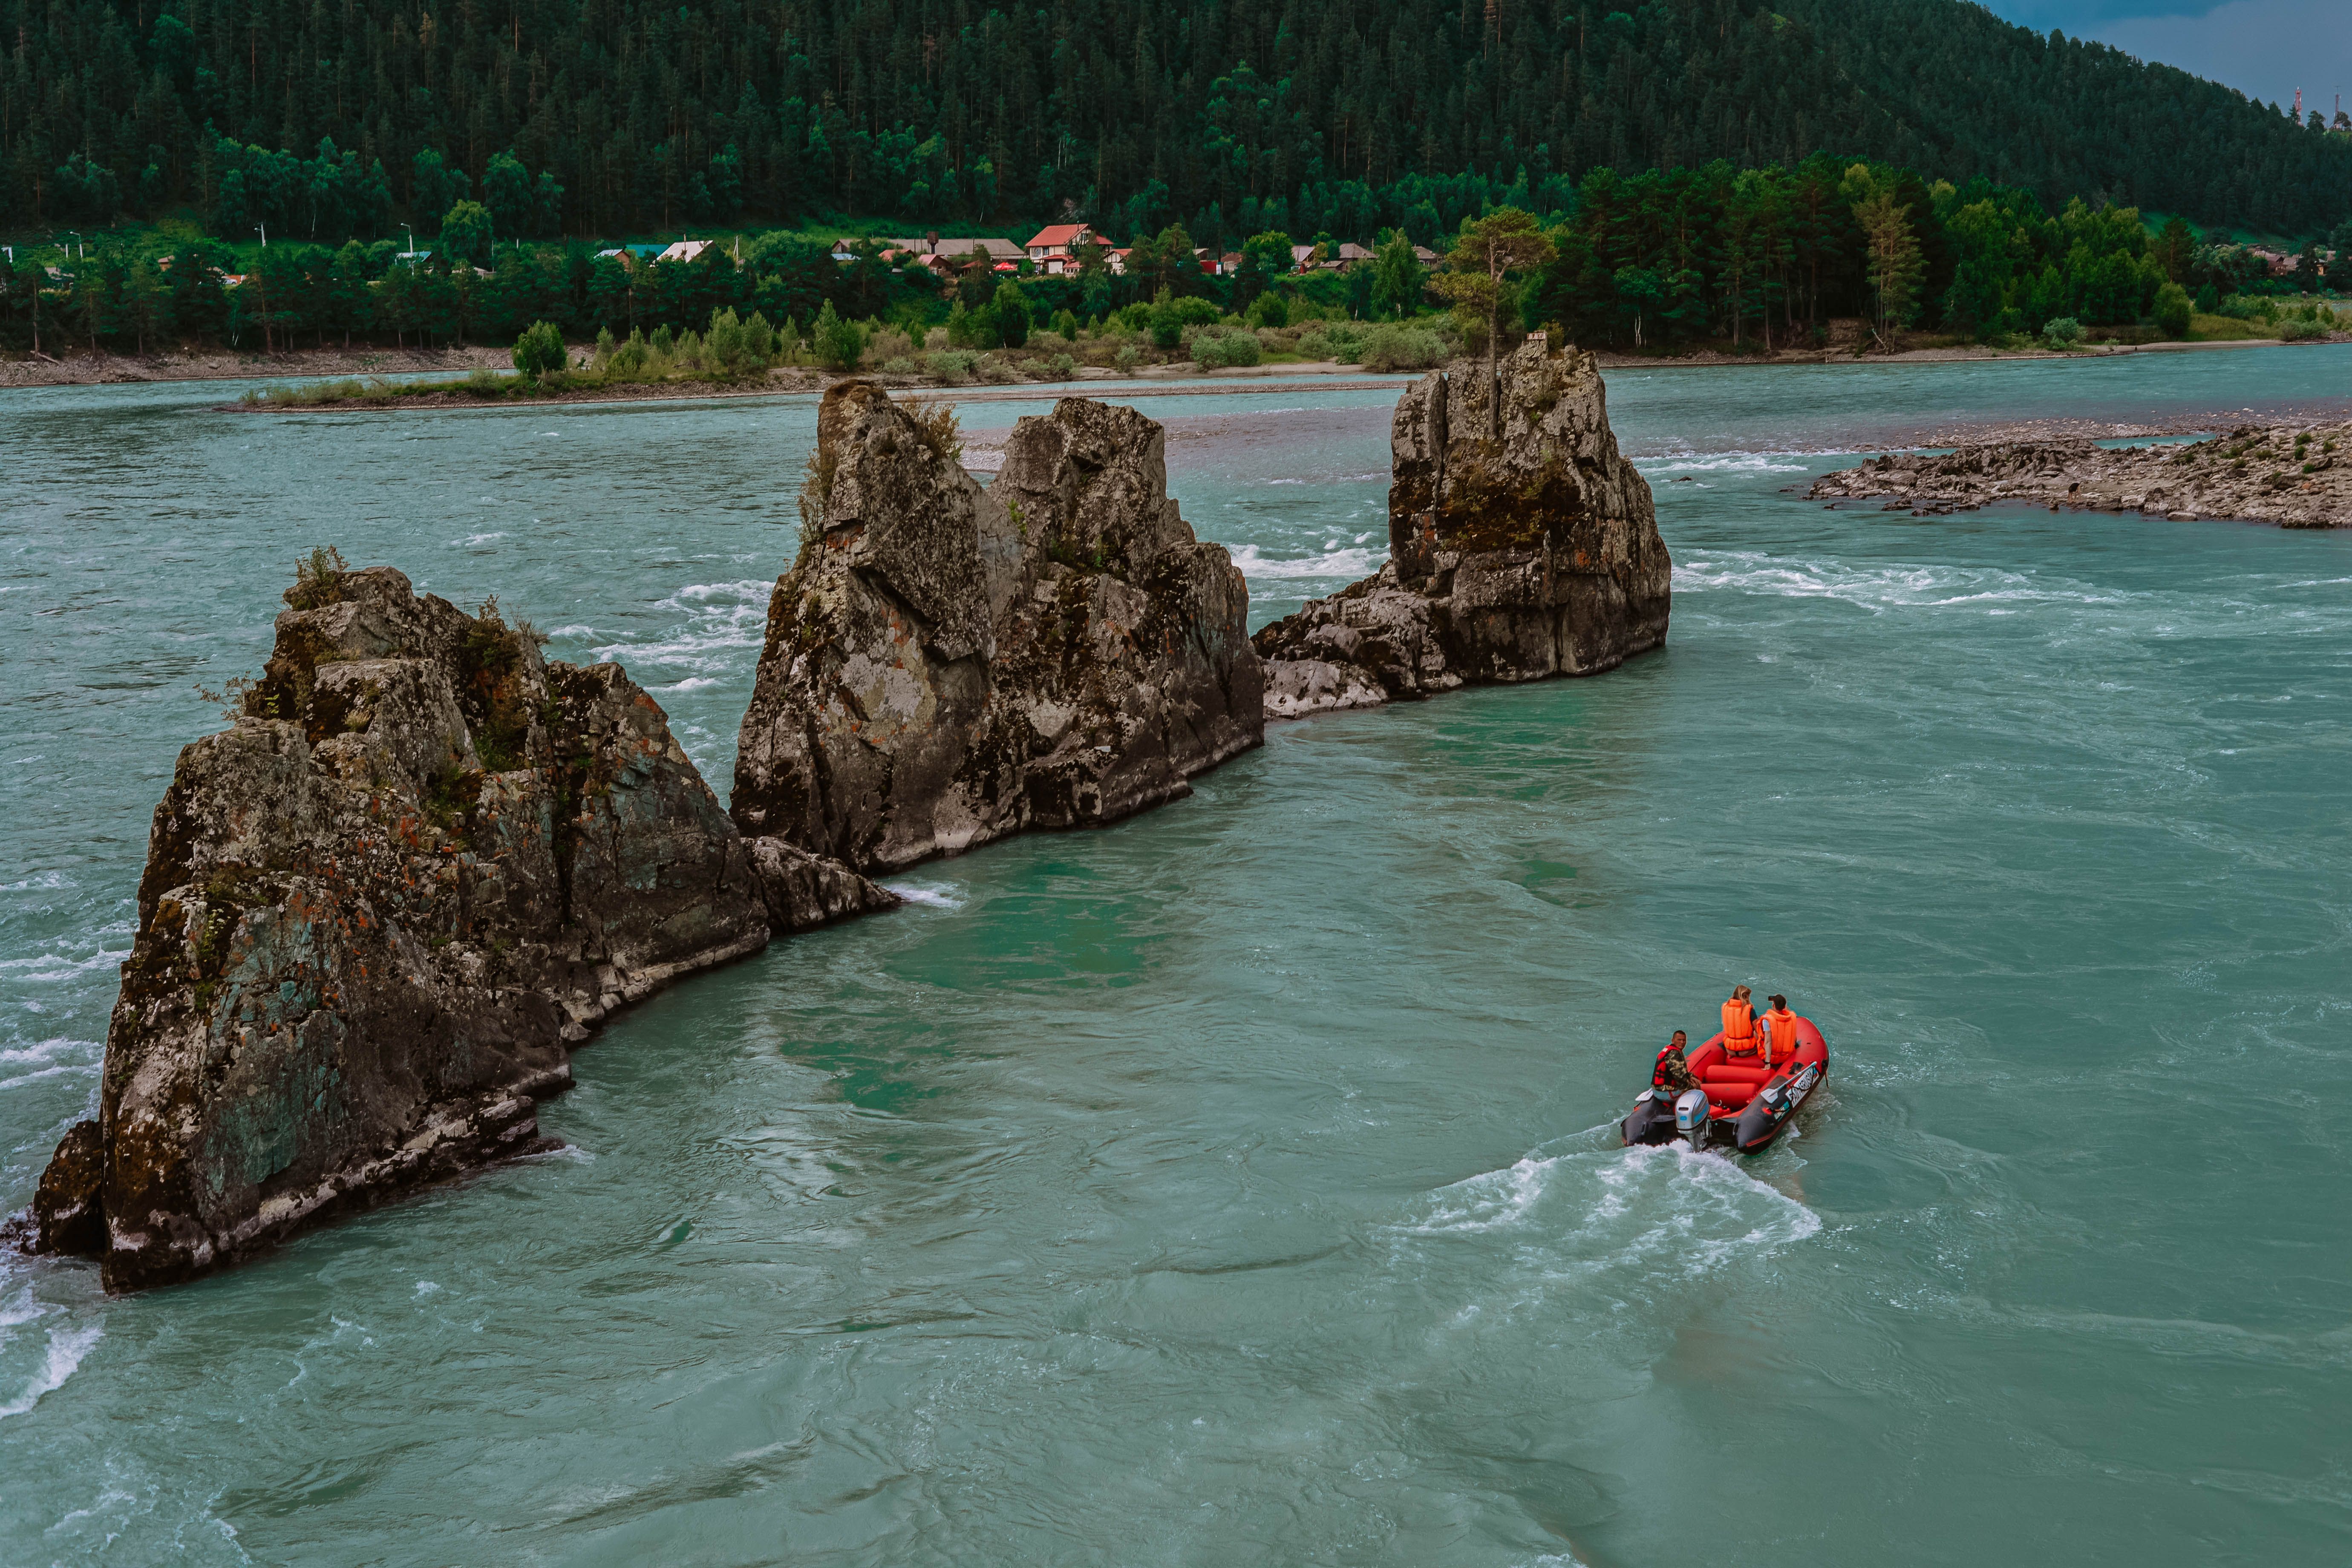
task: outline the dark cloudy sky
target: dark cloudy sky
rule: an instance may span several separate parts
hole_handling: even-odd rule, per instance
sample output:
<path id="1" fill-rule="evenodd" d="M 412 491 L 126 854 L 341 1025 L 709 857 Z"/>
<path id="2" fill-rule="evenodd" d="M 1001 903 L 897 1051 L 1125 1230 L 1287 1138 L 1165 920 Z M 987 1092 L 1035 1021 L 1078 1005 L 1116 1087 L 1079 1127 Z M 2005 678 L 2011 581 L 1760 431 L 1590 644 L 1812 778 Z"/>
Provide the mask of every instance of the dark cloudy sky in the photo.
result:
<path id="1" fill-rule="evenodd" d="M 2107 42 L 2144 59 L 2163 61 L 2241 89 L 2252 97 L 2286 107 L 2300 86 L 2306 111 L 2315 107 L 2332 118 L 2337 92 L 2352 110 L 2352 0 L 1983 0 L 1998 15 L 2043 32 L 2056 26 L 2068 35 Z"/>

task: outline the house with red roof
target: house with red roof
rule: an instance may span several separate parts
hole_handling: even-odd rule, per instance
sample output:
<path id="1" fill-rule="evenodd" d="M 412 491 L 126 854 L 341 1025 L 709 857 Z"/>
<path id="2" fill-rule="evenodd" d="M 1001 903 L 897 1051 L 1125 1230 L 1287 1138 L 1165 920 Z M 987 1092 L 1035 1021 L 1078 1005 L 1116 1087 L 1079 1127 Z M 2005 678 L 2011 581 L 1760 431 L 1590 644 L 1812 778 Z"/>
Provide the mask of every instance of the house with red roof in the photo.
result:
<path id="1" fill-rule="evenodd" d="M 1027 257 L 1038 271 L 1051 275 L 1076 270 L 1081 262 L 1081 247 L 1101 244 L 1086 224 L 1049 225 L 1030 238 L 1026 247 Z"/>

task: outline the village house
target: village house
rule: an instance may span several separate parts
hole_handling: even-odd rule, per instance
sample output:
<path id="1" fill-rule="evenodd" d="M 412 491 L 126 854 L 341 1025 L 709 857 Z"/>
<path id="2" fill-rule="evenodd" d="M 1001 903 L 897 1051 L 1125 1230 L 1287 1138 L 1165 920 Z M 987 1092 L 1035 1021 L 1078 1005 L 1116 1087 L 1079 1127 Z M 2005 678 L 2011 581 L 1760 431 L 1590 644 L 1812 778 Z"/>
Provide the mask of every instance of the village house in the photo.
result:
<path id="1" fill-rule="evenodd" d="M 976 237 L 941 237 L 933 232 L 921 237 L 893 237 L 887 242 L 892 252 L 905 252 L 911 262 L 939 270 L 951 270 L 976 253 L 993 258 L 993 270 L 1012 270 L 1024 253 L 1020 247 L 1001 238 Z"/>
<path id="2" fill-rule="evenodd" d="M 1332 270 L 1343 270 L 1358 262 L 1374 260 L 1375 252 L 1352 242 L 1344 242 L 1327 248 L 1325 258 L 1318 263 L 1312 260 L 1317 246 L 1294 244 L 1291 247 L 1292 271 L 1302 271 L 1315 268 Z"/>
<path id="3" fill-rule="evenodd" d="M 1037 270 L 1047 275 L 1056 275 L 1077 270 L 1083 261 L 1083 247 L 1098 246 L 1102 243 L 1085 224 L 1046 226 L 1031 237 L 1026 247 L 1026 256 Z"/>
<path id="4" fill-rule="evenodd" d="M 661 250 L 656 259 L 659 261 L 691 262 L 709 248 L 713 242 L 709 240 L 695 241 L 683 238 Z"/>

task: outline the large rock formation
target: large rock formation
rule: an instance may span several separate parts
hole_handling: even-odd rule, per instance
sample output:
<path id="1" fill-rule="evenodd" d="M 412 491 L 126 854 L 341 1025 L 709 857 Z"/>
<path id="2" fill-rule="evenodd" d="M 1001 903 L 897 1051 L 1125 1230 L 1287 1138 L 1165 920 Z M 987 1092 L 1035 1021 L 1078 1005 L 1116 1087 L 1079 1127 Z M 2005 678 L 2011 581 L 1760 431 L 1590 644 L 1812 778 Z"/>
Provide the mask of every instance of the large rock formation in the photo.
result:
<path id="1" fill-rule="evenodd" d="M 839 868 L 752 852 L 670 734 L 660 708 L 614 665 L 547 664 L 528 627 L 508 627 L 492 605 L 472 617 L 384 568 L 313 574 L 289 594 L 271 658 L 232 727 L 185 747 L 153 822 L 136 936 L 110 1025 L 99 1118 L 71 1130 L 40 1183 L 27 1237 L 36 1248 L 98 1257 L 110 1290 L 181 1279 L 250 1254 L 320 1217 L 538 1147 L 535 1100 L 569 1084 L 568 1051 L 604 1016 L 685 973 L 755 951 L 782 929 L 895 900 Z"/>
<path id="2" fill-rule="evenodd" d="M 2235 427 L 2224 436 L 2194 443 L 2108 448 L 2084 439 L 1968 444 L 1948 453 L 1899 453 L 1882 456 L 1815 480 L 1809 494 L 1830 500 L 1887 498 L 1885 508 L 1936 516 L 1998 502 L 2036 503 L 2094 510 L 2134 511 L 2181 521 L 2208 517 L 2271 521 L 2288 528 L 2352 527 L 2352 422 L 2332 424 Z"/>
<path id="3" fill-rule="evenodd" d="M 1669 618 L 1671 562 L 1657 531 L 1648 483 L 1617 452 L 1594 356 L 1571 350 L 1555 354 L 1537 333 L 1489 379 L 1483 365 L 1461 363 L 1426 376 L 1402 397 L 1393 420 L 1389 560 L 1379 574 L 1259 630 L 1255 642 L 1266 662 L 1266 715 L 1276 719 L 1428 694 L 1461 685 L 1599 673 L 1664 641 Z"/>
<path id="4" fill-rule="evenodd" d="M 1064 398 L 1048 416 L 1022 418 L 1007 441 L 1000 477 L 985 490 L 960 465 L 956 433 L 945 412 L 895 405 L 878 386 L 853 380 L 830 388 L 821 406 L 801 557 L 775 587 L 754 696 L 741 730 L 731 807 L 742 830 L 867 869 L 900 867 L 1030 828 L 1100 825 L 1189 793 L 1188 778 L 1263 742 L 1260 664 L 1245 632 L 1246 584 L 1223 547 L 1199 542 L 1166 493 L 1162 427 L 1129 409 Z"/>

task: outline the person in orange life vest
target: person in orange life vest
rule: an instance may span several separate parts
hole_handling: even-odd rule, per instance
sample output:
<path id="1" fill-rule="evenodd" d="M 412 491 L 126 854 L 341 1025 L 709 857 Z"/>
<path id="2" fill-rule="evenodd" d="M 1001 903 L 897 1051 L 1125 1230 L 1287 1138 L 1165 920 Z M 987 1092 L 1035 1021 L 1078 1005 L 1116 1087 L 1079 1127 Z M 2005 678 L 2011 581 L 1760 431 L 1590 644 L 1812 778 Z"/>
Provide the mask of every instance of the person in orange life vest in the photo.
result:
<path id="1" fill-rule="evenodd" d="M 1689 1068 L 1686 1058 L 1686 1034 L 1677 1029 L 1673 1035 L 1670 1044 L 1660 1054 L 1654 1070 L 1653 1088 L 1672 1096 L 1703 1087 Z"/>
<path id="2" fill-rule="evenodd" d="M 1721 1007 L 1725 1056 L 1735 1060 L 1757 1057 L 1761 1045 L 1760 1032 L 1750 1000 L 1751 990 L 1747 984 L 1736 985 L 1731 996 Z"/>
<path id="3" fill-rule="evenodd" d="M 1776 1059 L 1785 1062 L 1792 1058 L 1797 1047 L 1796 1016 L 1789 1010 L 1785 996 L 1775 994 L 1768 998 L 1771 1007 L 1761 1018 L 1765 1030 L 1764 1063 L 1769 1068 Z"/>

